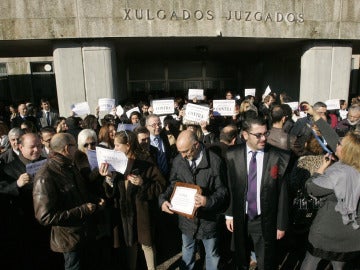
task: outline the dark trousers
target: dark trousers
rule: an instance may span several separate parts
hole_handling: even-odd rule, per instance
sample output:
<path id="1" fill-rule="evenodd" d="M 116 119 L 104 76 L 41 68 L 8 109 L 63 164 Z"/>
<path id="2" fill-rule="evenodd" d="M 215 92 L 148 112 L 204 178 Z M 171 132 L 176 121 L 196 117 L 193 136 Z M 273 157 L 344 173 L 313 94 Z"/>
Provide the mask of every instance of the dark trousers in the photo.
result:
<path id="1" fill-rule="evenodd" d="M 262 234 L 261 221 L 261 217 L 259 216 L 254 219 L 255 220 L 248 221 L 248 225 L 247 227 L 248 229 L 249 241 L 251 241 L 256 255 L 257 263 L 257 269 L 259 270 L 263 270 L 264 268 L 264 258 L 265 246 L 264 239 Z"/>

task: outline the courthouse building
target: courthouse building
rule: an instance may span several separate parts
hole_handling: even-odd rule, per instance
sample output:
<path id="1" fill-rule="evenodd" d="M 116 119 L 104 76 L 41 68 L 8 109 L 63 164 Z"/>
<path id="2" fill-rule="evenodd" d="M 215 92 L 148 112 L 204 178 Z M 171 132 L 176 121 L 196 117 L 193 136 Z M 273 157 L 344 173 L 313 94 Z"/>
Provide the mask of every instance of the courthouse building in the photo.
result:
<path id="1" fill-rule="evenodd" d="M 359 68 L 360 42 L 360 0 L 130 0 L 0 0 L 0 101 L 15 103 L 27 100 L 37 103 L 41 97 L 50 98 L 62 115 L 68 115 L 71 104 L 87 100 L 94 109 L 99 98 L 116 98 L 118 103 L 130 99 L 136 100 L 145 99 L 150 95 L 154 97 L 168 97 L 183 96 L 189 88 L 202 88 L 209 97 L 223 97 L 227 89 L 243 95 L 245 88 L 256 88 L 259 97 L 268 85 L 276 93 L 285 92 L 295 100 L 305 100 L 312 102 L 337 98 L 346 99 L 360 93 Z"/>

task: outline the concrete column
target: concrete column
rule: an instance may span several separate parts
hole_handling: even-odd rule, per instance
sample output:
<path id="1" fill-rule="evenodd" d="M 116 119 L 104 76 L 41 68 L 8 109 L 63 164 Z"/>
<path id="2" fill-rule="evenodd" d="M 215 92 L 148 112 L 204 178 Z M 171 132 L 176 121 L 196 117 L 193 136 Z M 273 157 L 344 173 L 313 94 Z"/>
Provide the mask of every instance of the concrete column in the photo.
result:
<path id="1" fill-rule="evenodd" d="M 111 44 L 104 42 L 78 43 L 66 42 L 62 42 L 54 45 L 54 67 L 55 71 L 60 115 L 67 116 L 69 115 L 71 105 L 75 103 L 87 101 L 90 107 L 91 113 L 95 114 L 95 109 L 98 103 L 98 98 L 117 98 L 117 75 L 115 50 Z"/>
<path id="2" fill-rule="evenodd" d="M 352 47 L 348 44 L 314 43 L 305 48 L 304 52 L 301 58 L 300 100 L 301 101 L 305 100 L 312 104 L 318 101 L 324 101 L 330 99 L 348 99 L 351 68 Z"/>

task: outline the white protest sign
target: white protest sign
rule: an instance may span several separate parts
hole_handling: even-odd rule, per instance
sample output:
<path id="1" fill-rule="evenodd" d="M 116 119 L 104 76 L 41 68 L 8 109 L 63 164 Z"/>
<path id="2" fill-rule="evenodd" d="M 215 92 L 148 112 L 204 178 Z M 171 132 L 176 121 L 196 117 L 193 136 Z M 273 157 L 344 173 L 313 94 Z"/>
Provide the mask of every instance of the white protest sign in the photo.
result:
<path id="1" fill-rule="evenodd" d="M 174 100 L 170 100 L 172 99 L 168 100 L 152 100 L 151 105 L 153 108 L 153 114 L 161 115 L 168 114 L 173 114 L 174 112 Z"/>
<path id="2" fill-rule="evenodd" d="M 47 159 L 46 159 L 32 163 L 27 164 L 26 167 L 26 173 L 30 175 L 32 177 L 36 174 L 38 170 L 42 167 L 45 162 L 46 164 Z"/>
<path id="3" fill-rule="evenodd" d="M 123 115 L 124 111 L 124 110 L 121 105 L 118 105 L 116 108 L 116 115 L 120 117 L 121 116 Z"/>
<path id="4" fill-rule="evenodd" d="M 254 96 L 255 98 L 256 90 L 255 88 L 248 88 L 250 89 L 246 89 L 244 90 L 244 94 L 245 98 L 247 96 Z"/>
<path id="5" fill-rule="evenodd" d="M 90 108 L 88 102 L 82 102 L 80 103 L 72 104 L 71 109 L 76 115 L 85 115 L 90 114 Z"/>
<path id="6" fill-rule="evenodd" d="M 124 174 L 125 171 L 127 166 L 128 159 L 124 153 L 122 152 L 108 149 L 99 147 L 96 147 L 96 151 L 98 166 L 99 168 L 102 163 L 107 163 L 110 165 L 109 168 L 121 173 Z"/>
<path id="7" fill-rule="evenodd" d="M 193 100 L 195 98 L 198 100 L 204 100 L 204 90 L 202 89 L 189 89 L 188 92 L 188 98 L 189 100 Z"/>
<path id="8" fill-rule="evenodd" d="M 98 102 L 99 110 L 102 111 L 110 112 L 115 106 L 115 99 L 106 98 L 102 98 L 98 100 Z"/>
<path id="9" fill-rule="evenodd" d="M 138 107 L 135 107 L 131 109 L 126 112 L 127 117 L 130 119 L 130 116 L 132 112 L 137 111 L 135 112 L 140 112 Z"/>
<path id="10" fill-rule="evenodd" d="M 235 100 L 213 100 L 213 112 L 214 116 L 230 116 L 234 115 L 235 107 Z"/>
<path id="11" fill-rule="evenodd" d="M 98 167 L 98 165 L 96 151 L 94 150 L 89 149 L 88 151 L 87 149 L 87 156 L 91 170 L 92 170 Z"/>
<path id="12" fill-rule="evenodd" d="M 190 103 L 188 103 L 185 110 L 184 120 L 184 124 L 189 123 L 199 124 L 202 121 L 206 121 L 208 124 L 209 122 L 209 107 L 205 106 L 198 105 Z"/>
<path id="13" fill-rule="evenodd" d="M 117 128 L 117 132 L 122 131 L 132 131 L 139 125 L 137 124 L 135 125 L 131 124 L 127 124 L 119 123 Z"/>
<path id="14" fill-rule="evenodd" d="M 270 86 L 268 85 L 264 93 L 263 97 L 264 97 L 270 94 L 271 92 Z"/>
<path id="15" fill-rule="evenodd" d="M 298 110 L 299 104 L 298 100 L 297 102 L 289 102 L 284 104 L 286 104 L 290 106 L 290 107 L 293 111 Z"/>
<path id="16" fill-rule="evenodd" d="M 327 106 L 327 110 L 335 110 L 340 109 L 340 100 L 338 99 L 333 99 L 325 101 L 325 103 Z"/>

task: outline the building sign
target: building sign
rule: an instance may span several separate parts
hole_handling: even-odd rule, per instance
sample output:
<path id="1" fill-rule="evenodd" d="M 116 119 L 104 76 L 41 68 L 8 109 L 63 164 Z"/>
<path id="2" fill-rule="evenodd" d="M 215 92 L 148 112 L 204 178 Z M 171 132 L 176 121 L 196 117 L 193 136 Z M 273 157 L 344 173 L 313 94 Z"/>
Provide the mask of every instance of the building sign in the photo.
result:
<path id="1" fill-rule="evenodd" d="M 160 9 L 156 10 L 148 9 L 136 9 L 126 8 L 121 11 L 121 18 L 124 20 L 142 20 L 151 21 L 155 20 L 164 21 L 186 21 L 190 20 L 199 21 L 211 21 L 215 19 L 221 19 L 227 21 L 257 22 L 271 22 L 280 23 L 284 22 L 291 23 L 304 23 L 304 17 L 303 13 L 291 12 L 268 12 L 244 10 L 231 10 L 223 11 L 220 15 L 213 10 L 190 10 L 186 9 L 176 10 L 168 10 Z"/>

